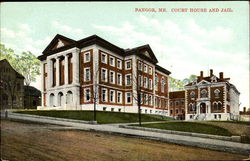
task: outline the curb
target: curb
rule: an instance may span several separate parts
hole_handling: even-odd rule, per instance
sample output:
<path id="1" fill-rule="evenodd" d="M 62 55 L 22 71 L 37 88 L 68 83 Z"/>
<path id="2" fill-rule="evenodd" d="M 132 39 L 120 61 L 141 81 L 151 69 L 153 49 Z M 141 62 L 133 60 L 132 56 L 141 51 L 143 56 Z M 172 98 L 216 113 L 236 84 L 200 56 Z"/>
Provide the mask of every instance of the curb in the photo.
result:
<path id="1" fill-rule="evenodd" d="M 232 137 L 224 136 L 215 135 L 203 134 L 187 132 L 176 131 L 170 130 L 166 130 L 150 128 L 143 127 L 131 126 L 123 125 L 119 125 L 120 128 L 125 128 L 129 129 L 140 130 L 154 132 L 170 134 L 183 135 L 187 136 L 191 136 L 205 138 L 221 140 L 237 142 L 241 142 L 241 136 L 230 136 Z"/>

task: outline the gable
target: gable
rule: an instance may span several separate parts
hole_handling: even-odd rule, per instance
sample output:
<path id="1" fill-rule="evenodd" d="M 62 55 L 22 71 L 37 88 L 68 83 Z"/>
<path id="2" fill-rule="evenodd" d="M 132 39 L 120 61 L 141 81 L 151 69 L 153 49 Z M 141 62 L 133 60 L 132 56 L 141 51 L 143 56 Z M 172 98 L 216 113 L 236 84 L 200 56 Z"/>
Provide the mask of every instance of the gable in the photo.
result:
<path id="1" fill-rule="evenodd" d="M 196 84 L 199 85 L 206 85 L 211 83 L 205 80 L 203 80 L 198 83 Z"/>
<path id="2" fill-rule="evenodd" d="M 45 49 L 43 52 L 43 54 L 50 53 L 48 52 L 53 51 L 59 49 L 64 48 L 71 45 L 71 44 L 75 44 L 76 41 L 68 38 L 64 36 L 57 34 Z"/>

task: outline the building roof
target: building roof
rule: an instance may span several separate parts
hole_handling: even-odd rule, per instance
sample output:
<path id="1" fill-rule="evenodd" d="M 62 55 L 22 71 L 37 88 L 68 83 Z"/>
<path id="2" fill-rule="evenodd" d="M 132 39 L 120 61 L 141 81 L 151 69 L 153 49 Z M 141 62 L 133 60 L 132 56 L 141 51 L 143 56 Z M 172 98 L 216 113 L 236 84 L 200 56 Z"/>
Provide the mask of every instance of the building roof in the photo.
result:
<path id="1" fill-rule="evenodd" d="M 185 96 L 185 91 L 184 90 L 182 91 L 175 91 L 169 92 L 169 99 L 183 98 L 184 100 Z"/>
<path id="2" fill-rule="evenodd" d="M 0 64 L 6 63 L 16 74 L 17 79 L 18 78 L 25 79 L 25 77 L 16 71 L 10 64 L 7 59 L 2 59 L 1 61 L 0 59 Z"/>
<path id="3" fill-rule="evenodd" d="M 36 88 L 32 86 L 24 86 L 24 92 L 25 96 L 30 96 L 41 97 L 41 91 Z"/>
<path id="4" fill-rule="evenodd" d="M 156 67 L 156 70 L 158 70 L 168 75 L 172 74 L 171 73 L 171 72 L 162 67 L 158 65 L 154 66 Z"/>
<path id="5" fill-rule="evenodd" d="M 52 39 L 52 40 L 42 53 L 42 55 L 38 56 L 39 61 L 40 60 L 45 60 L 47 56 L 51 55 L 55 53 L 63 51 L 74 47 L 81 48 L 91 45 L 96 44 L 107 49 L 120 55 L 124 57 L 127 56 L 132 55 L 136 55 L 143 59 L 144 59 L 154 64 L 158 63 L 158 61 L 149 45 L 144 45 L 130 49 L 124 49 L 117 46 L 111 43 L 96 35 L 93 35 L 77 41 L 68 38 L 62 35 L 58 34 Z M 170 73 L 169 71 L 161 67 L 158 67 L 158 71 L 159 70 L 169 75 Z M 57 48 L 54 47 L 59 43 L 59 41 L 65 42 L 64 43 L 64 45 Z"/>

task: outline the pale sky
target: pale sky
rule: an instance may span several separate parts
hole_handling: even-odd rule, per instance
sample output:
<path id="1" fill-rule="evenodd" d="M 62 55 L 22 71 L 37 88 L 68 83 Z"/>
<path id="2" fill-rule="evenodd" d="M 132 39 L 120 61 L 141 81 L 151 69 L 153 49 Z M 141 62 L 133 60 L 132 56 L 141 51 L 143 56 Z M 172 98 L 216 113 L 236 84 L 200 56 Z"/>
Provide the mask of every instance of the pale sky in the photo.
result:
<path id="1" fill-rule="evenodd" d="M 171 71 L 174 78 L 183 79 L 192 74 L 198 75 L 202 69 L 207 76 L 209 69 L 213 69 L 216 76 L 220 72 L 224 72 L 224 77 L 231 77 L 230 82 L 234 84 L 240 92 L 241 110 L 244 106 L 249 107 L 249 5 L 247 1 L 243 2 L 238 1 L 232 2 L 227 2 L 223 1 L 219 2 L 212 2 L 111 2 L 42 2 L 38 3 L 30 2 L 23 3 L 17 2 L 7 2 L 1 3 L 1 41 L 6 47 L 14 49 L 17 53 L 23 51 L 30 51 L 38 57 L 57 33 L 73 39 L 78 40 L 91 35 L 95 34 L 120 47 L 125 48 L 132 48 L 140 45 L 149 44 L 154 52 L 161 66 Z M 186 8 L 190 11 L 190 8 L 205 8 L 208 12 L 172 12 L 170 11 L 177 8 Z M 135 12 L 135 8 L 166 8 L 166 12 Z M 210 8 L 218 8 L 220 11 L 224 8 L 231 8 L 233 12 L 209 12 Z M 33 85 L 40 89 L 40 78 Z"/>

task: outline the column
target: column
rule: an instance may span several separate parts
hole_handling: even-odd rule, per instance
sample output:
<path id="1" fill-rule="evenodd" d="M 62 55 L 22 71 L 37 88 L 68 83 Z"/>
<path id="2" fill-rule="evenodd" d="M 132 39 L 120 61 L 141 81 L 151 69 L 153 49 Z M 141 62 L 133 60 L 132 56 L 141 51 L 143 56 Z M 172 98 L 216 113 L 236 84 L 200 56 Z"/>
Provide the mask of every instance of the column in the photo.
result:
<path id="1" fill-rule="evenodd" d="M 78 49 L 76 49 L 76 50 L 72 52 L 72 57 L 73 61 L 72 59 L 73 63 L 73 84 L 75 84 L 79 85 L 79 54 L 80 50 Z"/>
<path id="2" fill-rule="evenodd" d="M 58 56 L 56 59 L 56 86 L 57 86 L 61 85 L 59 84 L 60 82 L 60 62 L 59 64 L 60 59 Z"/>
<path id="3" fill-rule="evenodd" d="M 53 68 L 52 64 L 53 66 L 52 59 L 49 59 L 47 60 L 48 64 L 48 70 L 47 68 L 48 74 L 48 88 L 52 88 L 53 80 Z"/>
<path id="4" fill-rule="evenodd" d="M 64 64 L 65 71 L 64 69 L 65 75 L 64 73 L 65 79 L 64 78 L 65 82 L 65 85 L 67 85 L 69 81 L 68 76 L 69 78 L 69 73 L 68 64 L 69 66 L 68 61 L 68 55 L 65 55 L 65 66 Z"/>
<path id="5" fill-rule="evenodd" d="M 41 106 L 44 107 L 44 93 L 43 95 L 44 89 L 44 63 L 41 62 L 40 64 L 41 78 Z"/>

